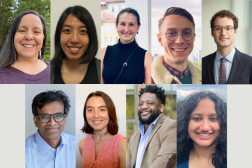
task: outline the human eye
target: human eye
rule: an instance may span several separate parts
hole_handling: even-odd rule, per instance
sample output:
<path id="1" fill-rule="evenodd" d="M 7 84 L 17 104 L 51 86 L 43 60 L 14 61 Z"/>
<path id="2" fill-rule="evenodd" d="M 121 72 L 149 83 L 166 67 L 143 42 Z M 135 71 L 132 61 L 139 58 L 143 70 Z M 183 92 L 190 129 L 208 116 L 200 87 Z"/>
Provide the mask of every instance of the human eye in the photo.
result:
<path id="1" fill-rule="evenodd" d="M 26 29 L 22 28 L 21 28 L 17 30 L 19 31 L 18 32 L 22 33 L 26 32 Z"/>
<path id="2" fill-rule="evenodd" d="M 234 28 L 232 27 L 226 27 L 226 29 L 225 27 L 226 31 L 230 31 Z"/>
<path id="3" fill-rule="evenodd" d="M 54 115 L 55 118 L 60 119 L 64 117 L 64 114 L 62 113 L 58 113 Z"/>
<path id="4" fill-rule="evenodd" d="M 82 35 L 84 35 L 88 34 L 86 29 L 82 29 L 81 32 Z"/>
<path id="5" fill-rule="evenodd" d="M 94 111 L 93 110 L 92 108 L 88 108 L 87 107 L 86 112 L 90 113 Z"/>
<path id="6" fill-rule="evenodd" d="M 43 122 L 48 122 L 49 121 L 51 116 L 48 114 L 42 114 L 44 115 L 40 115 L 40 120 Z"/>
<path id="7" fill-rule="evenodd" d="M 150 101 L 151 102 L 147 102 L 148 107 L 149 106 L 152 106 L 154 103 Z"/>
<path id="8" fill-rule="evenodd" d="M 196 122 L 197 122 L 201 121 L 201 117 L 197 116 L 193 116 L 191 119 Z"/>
<path id="9" fill-rule="evenodd" d="M 69 34 L 71 32 L 69 28 L 64 28 L 62 31 L 67 34 Z"/>
<path id="10" fill-rule="evenodd" d="M 214 30 L 218 32 L 219 32 L 223 29 L 220 27 L 215 27 Z"/>
<path id="11" fill-rule="evenodd" d="M 132 27 L 136 25 L 134 23 L 130 23 L 130 24 L 128 25 Z"/>
<path id="12" fill-rule="evenodd" d="M 120 24 L 121 26 L 125 26 L 127 24 L 125 22 L 121 22 Z"/>
<path id="13" fill-rule="evenodd" d="M 37 29 L 35 29 L 34 32 L 36 34 L 41 34 L 41 30 Z"/>

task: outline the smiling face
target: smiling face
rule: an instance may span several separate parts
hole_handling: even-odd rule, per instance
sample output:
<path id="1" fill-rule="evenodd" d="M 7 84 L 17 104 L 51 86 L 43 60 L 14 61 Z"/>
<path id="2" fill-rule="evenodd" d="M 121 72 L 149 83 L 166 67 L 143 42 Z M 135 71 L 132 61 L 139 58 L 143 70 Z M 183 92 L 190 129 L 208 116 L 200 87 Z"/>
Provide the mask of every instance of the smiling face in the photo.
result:
<path id="1" fill-rule="evenodd" d="M 137 20 L 136 16 L 130 13 L 124 12 L 126 13 L 122 13 L 119 17 L 119 20 L 117 26 L 117 31 L 120 38 L 120 42 L 124 44 L 130 43 L 131 42 L 134 40 L 137 33 L 139 31 L 140 25 L 137 24 Z"/>
<path id="2" fill-rule="evenodd" d="M 237 34 L 237 29 L 233 29 L 230 31 L 226 31 L 224 28 L 221 32 L 215 31 L 213 28 L 212 31 L 212 35 L 216 44 L 217 44 L 217 48 L 220 49 L 229 48 L 227 49 L 232 50 L 233 48 L 233 44 L 234 38 Z M 214 27 L 234 27 L 234 23 L 232 19 L 227 17 L 216 17 L 215 21 L 214 22 Z"/>
<path id="3" fill-rule="evenodd" d="M 67 121 L 67 118 L 66 118 L 61 122 L 55 122 L 52 116 L 50 120 L 48 123 L 43 123 L 36 117 L 34 117 L 34 122 L 36 127 L 38 128 L 40 136 L 49 144 L 51 144 L 51 142 L 56 140 L 59 141 L 60 139 L 61 134 Z M 58 113 L 64 113 L 64 104 L 60 101 L 55 101 L 44 105 L 44 107 L 40 109 L 39 108 L 37 109 L 38 113 L 38 115 L 46 114 L 50 114 L 50 115 Z"/>
<path id="4" fill-rule="evenodd" d="M 28 59 L 33 58 L 37 59 L 40 51 L 42 49 L 44 37 L 43 30 L 43 26 L 41 21 L 39 17 L 33 14 L 27 14 L 22 17 L 22 18 L 19 25 L 14 37 L 14 44 L 17 54 L 17 58 Z"/>
<path id="5" fill-rule="evenodd" d="M 102 131 L 107 132 L 107 127 L 109 120 L 108 110 L 107 109 L 106 104 L 103 99 L 102 97 L 98 96 L 94 96 L 90 98 L 89 98 L 86 105 L 86 113 L 85 111 L 87 121 L 89 125 L 93 128 L 94 132 L 97 131 Z"/>
<path id="6" fill-rule="evenodd" d="M 167 64 L 171 66 L 176 67 L 177 64 L 182 64 L 187 61 L 187 59 L 189 55 L 192 51 L 194 46 L 195 36 L 195 34 L 191 40 L 187 41 L 183 39 L 182 35 L 183 31 L 185 33 L 190 32 L 194 33 L 194 30 L 193 23 L 185 17 L 184 16 L 176 15 L 169 15 L 165 17 L 163 22 L 160 27 L 160 32 L 157 36 L 160 44 L 164 49 L 164 53 L 165 53 L 164 59 Z M 178 32 L 178 36 L 176 39 L 172 40 L 168 40 L 166 36 L 166 33 L 170 33 L 175 31 Z"/>
<path id="7" fill-rule="evenodd" d="M 140 123 L 145 124 L 150 124 L 162 113 L 164 109 L 164 105 L 160 103 L 160 102 L 157 98 L 155 93 L 154 93 L 147 92 L 142 94 L 139 100 L 138 114 Z"/>
<path id="8" fill-rule="evenodd" d="M 194 146 L 197 145 L 198 147 L 205 148 L 214 147 L 217 143 L 217 139 L 220 133 L 220 126 L 217 114 L 215 109 L 215 105 L 213 101 L 208 98 L 203 98 L 205 99 L 200 100 L 198 104 L 191 114 L 190 119 L 188 126 L 188 133 L 193 142 Z"/>
<path id="9" fill-rule="evenodd" d="M 89 40 L 88 31 L 85 24 L 83 23 L 77 18 L 74 15 L 70 14 L 69 14 L 64 22 L 61 33 L 60 38 L 61 47 L 67 58 L 71 60 L 76 60 L 81 59 L 82 55 L 83 56 L 87 49 L 89 44 Z"/>

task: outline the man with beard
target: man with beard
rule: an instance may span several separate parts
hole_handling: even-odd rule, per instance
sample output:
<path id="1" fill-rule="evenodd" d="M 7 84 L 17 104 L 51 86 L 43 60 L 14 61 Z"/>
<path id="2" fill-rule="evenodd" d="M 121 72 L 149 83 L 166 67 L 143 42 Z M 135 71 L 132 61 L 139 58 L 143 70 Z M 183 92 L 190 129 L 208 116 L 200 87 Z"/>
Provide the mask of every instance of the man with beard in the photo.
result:
<path id="1" fill-rule="evenodd" d="M 39 129 L 36 133 L 27 138 L 25 144 L 25 161 L 26 159 L 25 168 L 68 168 L 76 166 L 75 149 L 75 137 L 71 135 L 62 132 L 67 121 L 70 106 L 68 97 L 63 91 L 59 90 L 60 91 L 49 91 L 43 92 L 35 96 L 32 103 L 32 112 L 34 116 L 33 120 L 35 125 Z"/>
<path id="2" fill-rule="evenodd" d="M 134 134 L 131 138 L 128 145 L 127 164 L 127 168 L 133 168 L 131 167 L 140 168 L 166 168 L 176 167 L 176 122 L 168 118 L 163 115 L 166 97 L 165 92 L 162 88 L 155 85 L 149 85 L 139 91 L 139 105 L 138 110 L 139 122 L 139 128 Z"/>

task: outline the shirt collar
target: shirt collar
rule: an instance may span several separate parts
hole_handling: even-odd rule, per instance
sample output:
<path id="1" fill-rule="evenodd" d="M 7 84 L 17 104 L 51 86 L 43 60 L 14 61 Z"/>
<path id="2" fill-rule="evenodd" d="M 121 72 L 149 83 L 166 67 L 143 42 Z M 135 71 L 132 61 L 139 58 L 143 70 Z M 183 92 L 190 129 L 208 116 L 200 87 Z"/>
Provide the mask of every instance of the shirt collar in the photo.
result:
<path id="1" fill-rule="evenodd" d="M 52 149 L 55 149 L 51 147 L 40 135 L 38 131 L 37 131 L 35 135 L 35 142 L 39 148 L 39 149 L 41 152 L 45 152 Z M 66 144 L 66 140 L 62 134 L 61 133 L 60 143 L 58 147 L 59 147 L 64 144 Z"/>
<path id="2" fill-rule="evenodd" d="M 180 78 L 184 78 L 186 76 L 190 73 L 190 70 L 188 66 L 187 67 L 183 72 L 180 71 L 167 64 L 164 60 L 165 59 L 162 60 L 164 67 L 165 65 L 165 67 L 171 74 L 172 75 L 180 79 Z"/>
<path id="3" fill-rule="evenodd" d="M 226 58 L 226 60 L 227 60 L 231 63 L 232 63 L 234 58 L 235 52 L 235 48 L 233 48 L 231 52 L 225 57 L 221 56 L 219 52 L 217 50 L 216 55 L 216 61 L 220 61 L 221 58 Z"/>

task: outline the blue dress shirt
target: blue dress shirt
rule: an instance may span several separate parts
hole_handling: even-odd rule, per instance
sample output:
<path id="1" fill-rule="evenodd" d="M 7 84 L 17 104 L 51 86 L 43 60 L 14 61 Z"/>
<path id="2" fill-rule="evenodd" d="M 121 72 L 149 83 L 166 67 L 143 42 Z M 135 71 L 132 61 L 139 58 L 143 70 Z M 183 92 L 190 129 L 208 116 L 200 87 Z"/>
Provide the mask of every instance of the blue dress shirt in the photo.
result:
<path id="1" fill-rule="evenodd" d="M 235 48 L 233 48 L 233 50 L 225 57 L 221 56 L 218 52 L 217 50 L 216 55 L 214 62 L 214 69 L 215 79 L 215 83 L 218 84 L 219 82 L 219 76 L 220 60 L 222 58 L 226 58 L 225 60 L 226 76 L 226 81 L 227 81 L 232 67 L 232 63 L 234 58 L 235 52 Z"/>
<path id="2" fill-rule="evenodd" d="M 160 114 L 158 118 L 153 122 L 150 124 L 146 132 L 144 134 L 144 124 L 139 123 L 139 127 L 141 135 L 141 136 L 138 146 L 137 155 L 135 168 L 140 168 L 141 166 L 142 161 L 144 153 L 146 148 L 146 144 L 149 137 L 153 128 L 162 114 Z"/>
<path id="3" fill-rule="evenodd" d="M 56 149 L 51 147 L 47 142 L 43 140 L 37 130 L 37 133 L 32 135 L 26 139 L 25 146 L 25 167 L 28 168 L 72 168 L 76 167 L 76 161 L 75 142 L 75 136 L 67 134 L 62 132 L 60 142 L 60 144 Z"/>

